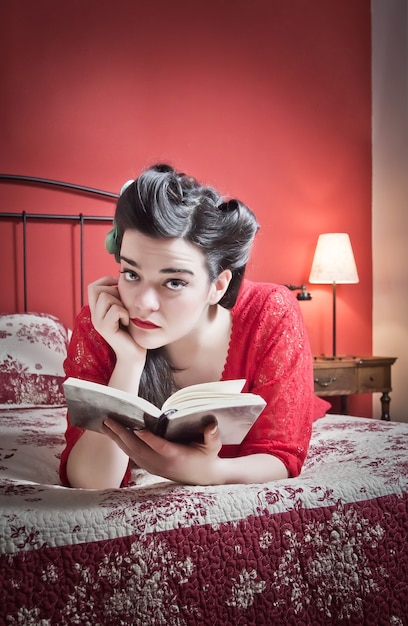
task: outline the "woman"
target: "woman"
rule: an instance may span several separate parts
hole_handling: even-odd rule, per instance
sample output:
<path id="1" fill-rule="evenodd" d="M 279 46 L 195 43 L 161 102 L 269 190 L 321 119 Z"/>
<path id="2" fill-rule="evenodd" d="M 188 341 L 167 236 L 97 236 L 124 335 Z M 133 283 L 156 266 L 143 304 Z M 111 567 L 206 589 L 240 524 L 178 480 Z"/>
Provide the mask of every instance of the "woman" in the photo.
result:
<path id="1" fill-rule="evenodd" d="M 252 212 L 236 199 L 227 201 L 213 189 L 165 165 L 157 165 L 145 171 L 122 192 L 117 204 L 114 229 L 107 237 L 107 247 L 120 264 L 119 278 L 101 278 L 89 286 L 89 307 L 84 307 L 77 318 L 65 365 L 66 375 L 87 379 L 143 396 L 158 406 L 176 389 L 192 384 L 223 379 L 246 378 L 244 390 L 260 394 L 268 405 L 239 446 L 221 446 L 216 423 L 210 423 L 204 432 L 203 442 L 186 445 L 169 442 L 145 430 L 132 433 L 108 418 L 105 423 L 105 434 L 81 430 L 68 423 L 65 449 L 62 455 L 60 473 L 63 484 L 88 488 L 105 488 L 126 485 L 129 479 L 129 460 L 150 472 L 177 482 L 193 484 L 213 484 L 262 482 L 299 475 L 307 451 L 313 419 L 324 414 L 328 404 L 313 395 L 311 354 L 300 310 L 291 293 L 283 286 L 252 283 L 242 279 L 258 225 Z"/>

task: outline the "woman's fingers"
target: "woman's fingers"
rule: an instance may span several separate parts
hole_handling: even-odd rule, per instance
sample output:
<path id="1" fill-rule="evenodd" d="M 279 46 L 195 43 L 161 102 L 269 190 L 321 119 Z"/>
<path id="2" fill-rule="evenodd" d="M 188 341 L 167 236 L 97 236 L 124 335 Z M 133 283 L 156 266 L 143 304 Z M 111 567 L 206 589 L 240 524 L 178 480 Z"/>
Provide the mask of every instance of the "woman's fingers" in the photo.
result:
<path id="1" fill-rule="evenodd" d="M 218 453 L 222 445 L 221 441 L 217 422 L 214 417 L 214 421 L 207 426 L 204 431 L 204 443 L 210 451 L 215 451 Z"/>
<path id="2" fill-rule="evenodd" d="M 118 291 L 117 289 L 118 279 L 113 277 L 108 276 L 99 279 L 93 282 L 88 285 L 88 299 L 91 310 L 94 309 L 99 298 L 100 294 L 105 293 L 109 294 L 118 298 Z"/>
<path id="3" fill-rule="evenodd" d="M 215 477 L 220 460 L 218 454 L 221 444 L 217 423 L 213 421 L 203 431 L 204 438 L 202 443 L 193 443 L 188 445 L 172 442 L 157 436 L 145 429 L 138 431 L 130 431 L 108 418 L 105 422 L 105 431 L 133 461 L 138 466 L 143 468 L 153 474 L 172 480 L 188 484 L 211 484 L 217 482 Z"/>
<path id="4" fill-rule="evenodd" d="M 156 453 L 161 457 L 167 459 L 176 458 L 180 453 L 179 444 L 176 444 L 154 434 L 146 429 L 133 431 L 136 437 L 146 444 L 148 448 Z"/>
<path id="5" fill-rule="evenodd" d="M 107 418 L 104 423 L 104 433 L 111 439 L 131 458 L 136 452 L 140 452 L 137 447 L 141 448 L 144 444 L 136 438 L 134 437 L 133 433 L 114 420 Z"/>
<path id="6" fill-rule="evenodd" d="M 129 316 L 128 312 L 124 307 L 120 299 L 117 284 L 117 279 L 112 277 L 104 277 L 90 284 L 88 288 L 88 297 L 91 313 L 92 322 L 97 331 L 108 340 L 119 330 L 121 325 L 125 327 L 129 325 Z"/>
<path id="7" fill-rule="evenodd" d="M 109 326 L 115 330 L 118 330 L 119 323 L 122 323 L 124 327 L 129 325 L 129 313 L 123 306 L 121 302 L 108 296 L 102 296 L 102 293 L 95 309 L 95 317 L 101 319 L 99 320 L 108 322 Z"/>

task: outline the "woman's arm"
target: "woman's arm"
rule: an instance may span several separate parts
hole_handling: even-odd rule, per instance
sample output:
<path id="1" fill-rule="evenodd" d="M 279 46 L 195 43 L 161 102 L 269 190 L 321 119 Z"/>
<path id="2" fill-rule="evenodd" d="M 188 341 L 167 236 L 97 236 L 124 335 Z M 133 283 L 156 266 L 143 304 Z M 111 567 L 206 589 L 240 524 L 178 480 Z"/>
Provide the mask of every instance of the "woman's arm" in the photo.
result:
<path id="1" fill-rule="evenodd" d="M 136 344 L 125 329 L 129 322 L 128 313 L 121 303 L 117 289 L 117 279 L 107 277 L 90 284 L 88 292 L 93 327 L 112 349 L 116 356 L 116 361 L 108 384 L 115 388 L 137 394 L 141 375 L 145 363 L 146 351 Z M 112 440 L 102 434 L 85 430 L 77 440 L 70 451 L 66 461 L 66 476 L 71 487 L 90 488 L 120 487 L 128 466 L 129 458 Z M 90 350 L 96 350 L 95 346 L 89 346 Z M 87 353 L 85 360 L 92 357 Z"/>
<path id="2" fill-rule="evenodd" d="M 111 439 L 103 434 L 85 430 L 73 447 L 67 459 L 66 473 L 70 486 L 74 487 L 99 489 L 120 487 L 128 466 L 129 458 Z M 140 378 L 139 367 L 118 359 L 109 382 L 110 386 L 127 391 L 132 390 L 136 381 Z"/>
<path id="3" fill-rule="evenodd" d="M 204 432 L 204 442 L 200 444 L 194 444 L 186 445 L 170 442 L 146 430 L 131 432 L 112 420 L 106 420 L 106 432 L 112 440 L 138 465 L 153 474 L 162 476 L 174 481 L 188 484 L 211 485 L 233 483 L 251 483 L 264 482 L 288 477 L 288 470 L 281 460 L 269 454 L 259 454 L 227 459 L 218 457 L 221 444 L 217 426 L 213 424 L 208 426 Z"/>
<path id="4" fill-rule="evenodd" d="M 120 487 L 127 468 L 129 459 L 112 440 L 102 434 L 90 431 L 85 431 L 72 448 L 68 457 L 66 471 L 69 484 L 72 487 L 90 489 L 97 489 L 116 488 Z"/>

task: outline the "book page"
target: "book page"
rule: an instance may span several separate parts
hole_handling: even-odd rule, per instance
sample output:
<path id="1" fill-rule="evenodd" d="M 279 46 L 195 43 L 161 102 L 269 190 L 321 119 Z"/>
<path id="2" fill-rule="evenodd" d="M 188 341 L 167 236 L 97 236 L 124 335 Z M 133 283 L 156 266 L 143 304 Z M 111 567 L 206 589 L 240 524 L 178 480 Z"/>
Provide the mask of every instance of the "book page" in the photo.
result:
<path id="1" fill-rule="evenodd" d="M 264 406 L 265 402 L 262 397 L 249 393 L 233 393 L 235 394 L 215 395 L 205 395 L 198 397 L 188 397 L 177 402 L 177 404 L 168 406 L 164 413 L 172 409 L 181 415 L 186 415 L 198 411 L 221 409 L 225 407 Z"/>
<path id="2" fill-rule="evenodd" d="M 240 394 L 241 391 L 245 383 L 245 379 L 234 380 L 218 381 L 188 386 L 178 390 L 163 403 L 162 410 L 165 411 L 168 409 L 178 407 L 182 404 L 184 406 L 192 400 L 196 399 L 213 398 L 218 398 L 225 395 L 227 396 Z"/>

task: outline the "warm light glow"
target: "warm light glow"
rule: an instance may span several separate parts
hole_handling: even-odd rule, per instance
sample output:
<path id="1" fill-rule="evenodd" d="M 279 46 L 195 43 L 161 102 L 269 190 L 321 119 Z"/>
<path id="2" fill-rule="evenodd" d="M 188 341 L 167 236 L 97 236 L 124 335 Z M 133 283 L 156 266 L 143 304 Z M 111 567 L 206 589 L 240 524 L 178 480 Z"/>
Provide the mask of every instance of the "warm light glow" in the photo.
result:
<path id="1" fill-rule="evenodd" d="M 349 235 L 345 233 L 326 233 L 319 236 L 315 252 L 309 279 L 309 283 L 322 284 L 353 284 L 359 282 L 357 270 Z"/>

